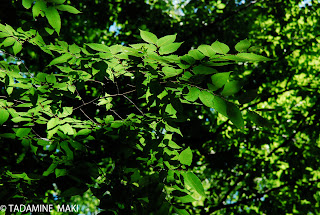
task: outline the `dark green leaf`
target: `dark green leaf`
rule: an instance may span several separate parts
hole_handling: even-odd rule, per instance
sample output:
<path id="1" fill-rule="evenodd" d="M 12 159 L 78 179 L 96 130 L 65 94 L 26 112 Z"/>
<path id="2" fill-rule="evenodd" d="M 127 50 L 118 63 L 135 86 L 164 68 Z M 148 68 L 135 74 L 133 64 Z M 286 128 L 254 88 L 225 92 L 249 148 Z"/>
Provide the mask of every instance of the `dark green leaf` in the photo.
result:
<path id="1" fill-rule="evenodd" d="M 193 68 L 193 73 L 196 74 L 203 74 L 205 75 L 210 74 L 217 73 L 217 70 L 210 67 L 204 66 L 202 65 L 200 65 Z"/>

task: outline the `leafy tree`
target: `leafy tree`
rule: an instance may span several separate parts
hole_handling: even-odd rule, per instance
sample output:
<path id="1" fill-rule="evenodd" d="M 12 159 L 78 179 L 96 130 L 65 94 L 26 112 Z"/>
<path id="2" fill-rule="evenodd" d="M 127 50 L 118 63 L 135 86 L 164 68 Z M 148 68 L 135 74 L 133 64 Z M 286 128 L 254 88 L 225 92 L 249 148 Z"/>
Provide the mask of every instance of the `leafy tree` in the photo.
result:
<path id="1" fill-rule="evenodd" d="M 240 1 L 206 1 L 183 1 L 172 4 L 161 1 L 80 1 L 71 3 L 64 0 L 23 0 L 22 3 L 8 1 L 2 11 L 0 30 L 2 57 L 0 64 L 1 72 L 0 122 L 1 126 L 1 186 L 0 195 L 2 204 L 77 203 L 84 206 L 83 211 L 100 209 L 100 213 L 129 214 L 242 214 L 257 214 L 318 213 L 318 145 L 319 139 L 317 110 L 319 106 L 317 83 L 317 54 L 319 4 L 315 1 L 307 5 L 299 5 L 300 1 Z M 265 47 L 263 55 L 258 45 Z M 270 62 L 266 55 L 276 60 Z"/>

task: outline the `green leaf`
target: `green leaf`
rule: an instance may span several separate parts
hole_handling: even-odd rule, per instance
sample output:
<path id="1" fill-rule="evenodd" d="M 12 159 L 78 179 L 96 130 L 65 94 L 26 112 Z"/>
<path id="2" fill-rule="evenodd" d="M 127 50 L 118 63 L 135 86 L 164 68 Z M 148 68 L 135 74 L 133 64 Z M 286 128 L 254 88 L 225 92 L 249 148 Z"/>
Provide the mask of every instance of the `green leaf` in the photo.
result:
<path id="1" fill-rule="evenodd" d="M 252 62 L 264 61 L 268 61 L 272 60 L 268 58 L 263 56 L 252 53 L 241 53 L 237 54 L 237 56 L 242 58 L 246 60 Z"/>
<path id="2" fill-rule="evenodd" d="M 169 139 L 168 146 L 174 149 L 178 149 L 183 148 L 181 146 L 177 145 L 174 141 L 170 140 Z"/>
<path id="3" fill-rule="evenodd" d="M 36 18 L 37 17 L 47 9 L 46 2 L 42 0 L 37 0 L 32 8 L 33 18 Z"/>
<path id="4" fill-rule="evenodd" d="M 224 72 L 222 73 L 218 73 L 211 76 L 212 83 L 216 88 L 217 89 L 221 88 L 222 86 L 226 84 L 226 83 L 229 78 L 229 76 L 231 72 Z"/>
<path id="5" fill-rule="evenodd" d="M 55 169 L 58 165 L 57 163 L 52 163 L 48 168 L 43 174 L 43 176 L 47 176 L 51 174 Z"/>
<path id="6" fill-rule="evenodd" d="M 195 63 L 195 59 L 189 55 L 186 54 L 181 57 L 181 61 L 184 61 L 188 64 L 194 64 Z"/>
<path id="7" fill-rule="evenodd" d="M 56 6 L 56 8 L 57 9 L 61 11 L 65 11 L 73 14 L 77 14 L 81 13 L 81 12 L 72 6 L 68 5 L 60 5 Z"/>
<path id="8" fill-rule="evenodd" d="M 48 131 L 49 130 L 55 127 L 59 124 L 60 124 L 60 120 L 58 118 L 54 117 L 55 118 L 52 118 L 48 121 L 47 126 Z"/>
<path id="9" fill-rule="evenodd" d="M 93 43 L 85 44 L 91 48 L 91 49 L 102 52 L 106 52 L 110 53 L 110 51 L 109 47 L 103 44 Z"/>
<path id="10" fill-rule="evenodd" d="M 158 39 L 157 36 L 150 32 L 145 31 L 141 30 L 140 31 L 140 35 L 143 40 L 149 43 L 151 43 L 156 44 Z"/>
<path id="11" fill-rule="evenodd" d="M 168 35 L 166 36 L 165 36 L 157 40 L 156 45 L 159 47 L 171 44 L 172 43 L 176 40 L 176 35 Z"/>
<path id="12" fill-rule="evenodd" d="M 0 44 L 3 45 L 5 47 L 7 47 L 12 45 L 17 41 L 12 37 L 8 37 Z"/>
<path id="13" fill-rule="evenodd" d="M 77 132 L 77 136 L 84 135 L 85 136 L 91 133 L 91 130 L 89 129 L 83 129 Z"/>
<path id="14" fill-rule="evenodd" d="M 220 93 L 224 96 L 228 96 L 232 95 L 236 93 L 241 90 L 242 85 L 240 81 L 229 81 L 231 82 L 227 82 L 224 87 L 223 91 Z"/>
<path id="15" fill-rule="evenodd" d="M 205 57 L 200 51 L 193 49 L 195 50 L 190 50 L 188 53 L 188 55 L 195 59 L 196 60 L 201 60 Z"/>
<path id="16" fill-rule="evenodd" d="M 34 0 L 22 0 L 22 3 L 23 7 L 27 8 L 25 9 L 30 9 L 32 5 L 32 2 L 33 4 Z"/>
<path id="17" fill-rule="evenodd" d="M 212 57 L 214 57 L 216 53 L 212 47 L 208 45 L 200 45 L 198 48 L 198 50 L 202 52 L 205 56 Z"/>
<path id="18" fill-rule="evenodd" d="M 45 78 L 48 83 L 52 83 L 52 84 L 56 83 L 56 79 L 55 75 L 51 74 L 52 75 L 46 75 L 46 77 Z"/>
<path id="19" fill-rule="evenodd" d="M 214 42 L 211 46 L 216 53 L 225 54 L 227 54 L 229 52 L 230 48 L 225 44 L 218 41 Z"/>
<path id="20" fill-rule="evenodd" d="M 164 67 L 163 66 L 162 71 L 165 75 L 166 78 L 168 78 L 176 76 L 182 73 L 184 71 L 181 69 L 177 69 L 170 67 Z"/>
<path id="21" fill-rule="evenodd" d="M 196 74 L 203 74 L 205 75 L 210 74 L 217 73 L 217 70 L 213 68 L 201 65 L 197 66 L 193 68 L 193 73 Z"/>
<path id="22" fill-rule="evenodd" d="M 59 127 L 60 130 L 64 132 L 64 134 L 73 135 L 74 133 L 74 131 L 72 127 L 69 123 L 67 123 Z"/>
<path id="23" fill-rule="evenodd" d="M 190 166 L 191 165 L 193 156 L 192 151 L 189 146 L 188 148 L 184 150 L 180 153 L 179 158 L 180 163 L 186 165 Z"/>
<path id="24" fill-rule="evenodd" d="M 58 177 L 67 175 L 68 173 L 66 169 L 57 169 L 59 168 L 55 169 L 55 174 L 57 179 Z"/>
<path id="25" fill-rule="evenodd" d="M 197 200 L 192 197 L 193 196 L 188 195 L 184 195 L 186 196 L 179 197 L 175 197 L 175 198 L 183 203 L 188 203 L 196 201 Z"/>
<path id="26" fill-rule="evenodd" d="M 248 51 L 246 50 L 250 47 L 251 43 L 246 39 L 244 40 L 242 40 L 235 45 L 235 49 L 239 52 L 243 52 Z"/>
<path id="27" fill-rule="evenodd" d="M 45 11 L 45 13 L 49 23 L 58 34 L 59 34 L 61 27 L 61 21 L 60 16 L 58 12 L 55 7 L 48 7 Z"/>
<path id="28" fill-rule="evenodd" d="M 12 48 L 13 48 L 14 55 L 18 54 L 22 49 L 22 45 L 19 41 L 15 41 L 15 42 Z"/>
<path id="29" fill-rule="evenodd" d="M 184 179 L 185 183 L 185 185 L 189 186 L 191 189 L 195 191 L 203 197 L 206 198 L 206 197 L 203 186 L 199 178 L 193 173 L 189 171 L 187 172 L 181 172 L 182 175 Z"/>
<path id="30" fill-rule="evenodd" d="M 203 104 L 211 108 L 215 107 L 214 106 L 214 100 L 215 96 L 209 92 L 207 91 L 200 91 L 199 98 Z"/>
<path id="31" fill-rule="evenodd" d="M 53 65 L 67 62 L 71 57 L 72 59 L 72 55 L 70 53 L 66 53 L 56 58 L 50 62 L 48 66 L 49 66 Z"/>
<path id="32" fill-rule="evenodd" d="M 175 207 L 174 206 L 174 211 L 179 215 L 191 215 L 184 209 L 179 209 Z"/>
<path id="33" fill-rule="evenodd" d="M 264 127 L 272 128 L 272 125 L 270 121 L 264 118 L 260 115 L 257 113 L 253 111 L 248 111 L 248 115 L 249 119 L 259 126 Z"/>
<path id="34" fill-rule="evenodd" d="M 166 45 L 160 47 L 159 52 L 160 55 L 169 54 L 174 52 L 181 46 L 182 42 L 175 42 L 177 43 L 173 43 Z"/>
<path id="35" fill-rule="evenodd" d="M 0 108 L 0 125 L 1 125 L 8 120 L 9 116 L 9 112 L 3 108 Z"/>
<path id="36" fill-rule="evenodd" d="M 166 112 L 170 115 L 176 115 L 177 112 L 172 105 L 173 104 L 168 104 L 166 107 L 165 112 Z"/>
<path id="37" fill-rule="evenodd" d="M 214 104 L 213 108 L 218 112 L 223 115 L 229 118 L 234 125 L 240 129 L 243 129 L 244 125 L 244 121 L 240 110 L 239 109 L 236 105 L 221 98 L 217 96 L 214 96 L 213 102 Z"/>
<path id="38" fill-rule="evenodd" d="M 31 128 L 18 128 L 16 132 L 16 136 L 19 137 L 23 137 L 29 134 L 31 130 Z"/>
<path id="39" fill-rule="evenodd" d="M 199 97 L 200 91 L 197 87 L 191 87 L 189 90 L 188 94 L 185 96 L 185 99 L 192 102 L 196 101 Z"/>

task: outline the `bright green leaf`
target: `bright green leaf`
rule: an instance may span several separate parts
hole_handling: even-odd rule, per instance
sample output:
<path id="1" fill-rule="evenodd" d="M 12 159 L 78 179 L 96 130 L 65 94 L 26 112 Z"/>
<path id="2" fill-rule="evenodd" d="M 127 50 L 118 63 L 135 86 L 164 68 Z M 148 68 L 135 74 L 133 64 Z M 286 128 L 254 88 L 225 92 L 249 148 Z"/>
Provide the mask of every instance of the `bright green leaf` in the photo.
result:
<path id="1" fill-rule="evenodd" d="M 185 99 L 192 102 L 196 101 L 199 97 L 200 91 L 197 87 L 191 87 L 189 90 L 188 94 L 185 96 Z"/>
<path id="2" fill-rule="evenodd" d="M 241 53 L 237 54 L 237 56 L 242 58 L 246 60 L 252 62 L 264 61 L 268 61 L 272 60 L 268 58 L 263 56 L 252 53 Z"/>
<path id="3" fill-rule="evenodd" d="M 205 57 L 199 50 L 193 49 L 195 50 L 190 50 L 188 53 L 189 57 L 190 56 L 196 60 L 201 60 Z"/>
<path id="4" fill-rule="evenodd" d="M 213 108 L 214 104 L 213 102 L 215 97 L 214 95 L 209 92 L 204 90 L 205 91 L 200 91 L 199 98 L 203 104 L 211 108 Z"/>
<path id="5" fill-rule="evenodd" d="M 151 43 L 156 44 L 158 39 L 157 36 L 150 32 L 145 31 L 141 30 L 140 31 L 140 35 L 142 39 L 148 43 Z"/>
<path id="6" fill-rule="evenodd" d="M 9 116 L 9 115 L 8 111 L 3 108 L 0 108 L 0 125 L 1 125 L 8 120 Z"/>
<path id="7" fill-rule="evenodd" d="M 229 76 L 231 72 L 224 72 L 222 73 L 218 73 L 211 76 L 212 83 L 216 88 L 217 89 L 221 88 L 222 86 L 226 84 L 226 83 L 229 78 Z"/>
<path id="8" fill-rule="evenodd" d="M 264 118 L 260 115 L 257 113 L 253 111 L 248 111 L 248 115 L 249 119 L 259 126 L 264 127 L 266 127 L 271 128 L 272 126 L 271 122 L 268 120 Z"/>
<path id="9" fill-rule="evenodd" d="M 186 165 L 190 166 L 192 162 L 193 156 L 192 151 L 189 146 L 188 148 L 184 150 L 180 153 L 179 158 L 180 163 Z"/>
<path id="10" fill-rule="evenodd" d="M 166 107 L 165 112 L 166 112 L 170 115 L 176 115 L 177 112 L 172 105 L 173 104 L 168 104 Z"/>
<path id="11" fill-rule="evenodd" d="M 162 55 L 169 54 L 174 52 L 181 46 L 182 42 L 175 42 L 177 43 L 172 43 L 167 45 L 161 46 L 159 50 L 159 54 Z"/>
<path id="12" fill-rule="evenodd" d="M 189 171 L 187 172 L 181 172 L 182 175 L 184 179 L 185 183 L 185 185 L 189 186 L 193 191 L 195 191 L 203 197 L 206 198 L 206 194 L 205 194 L 203 186 L 199 178 L 193 173 Z"/>
<path id="13" fill-rule="evenodd" d="M 23 137 L 29 134 L 31 130 L 31 128 L 18 128 L 16 132 L 16 136 L 19 137 Z"/>
<path id="14" fill-rule="evenodd" d="M 32 5 L 32 2 L 33 4 L 34 0 L 22 0 L 22 3 L 23 7 L 27 8 L 25 9 L 30 9 Z"/>
<path id="15" fill-rule="evenodd" d="M 163 67 L 162 70 L 163 73 L 165 74 L 166 78 L 173 77 L 178 75 L 184 71 L 181 69 L 177 69 L 170 67 Z"/>
<path id="16" fill-rule="evenodd" d="M 48 66 L 49 66 L 53 65 L 67 62 L 71 57 L 72 59 L 72 55 L 70 53 L 66 53 L 56 58 L 50 62 Z"/>
<path id="17" fill-rule="evenodd" d="M 45 11 L 46 16 L 50 25 L 54 28 L 57 33 L 59 34 L 61 27 L 61 21 L 60 16 L 56 8 L 54 7 L 48 7 Z"/>
<path id="18" fill-rule="evenodd" d="M 242 40 L 235 45 L 235 49 L 239 52 L 243 52 L 248 51 L 246 50 L 250 47 L 251 43 L 246 39 L 244 40 Z"/>
<path id="19" fill-rule="evenodd" d="M 7 47 L 12 45 L 17 41 L 12 37 L 8 37 L 0 44 L 3 45 L 5 47 Z"/>
<path id="20" fill-rule="evenodd" d="M 65 11 L 73 14 L 77 14 L 81 13 L 81 12 L 72 6 L 68 5 L 60 5 L 56 6 L 56 8 L 57 9 L 61 11 Z"/>
<path id="21" fill-rule="evenodd" d="M 91 49 L 102 52 L 110 52 L 110 51 L 109 47 L 103 44 L 94 43 L 90 43 L 86 45 L 89 46 Z"/>
<path id="22" fill-rule="evenodd" d="M 12 46 L 14 54 L 15 55 L 19 53 L 22 49 L 22 45 L 19 41 L 15 41 L 14 45 Z"/>
<path id="23" fill-rule="evenodd" d="M 229 52 L 230 48 L 225 44 L 218 41 L 214 42 L 211 46 L 216 53 L 225 54 L 227 54 Z"/>
<path id="24" fill-rule="evenodd" d="M 48 121 L 47 126 L 48 131 L 49 130 L 55 127 L 59 124 L 60 124 L 60 120 L 56 117 L 53 117 L 55 118 L 52 118 Z"/>
<path id="25" fill-rule="evenodd" d="M 158 38 L 156 45 L 159 47 L 171 44 L 172 43 L 176 40 L 176 35 L 168 35 L 163 37 L 159 39 Z"/>
<path id="26" fill-rule="evenodd" d="M 207 45 L 200 45 L 198 48 L 198 50 L 202 52 L 205 56 L 211 57 L 215 56 L 216 53 L 211 46 Z"/>

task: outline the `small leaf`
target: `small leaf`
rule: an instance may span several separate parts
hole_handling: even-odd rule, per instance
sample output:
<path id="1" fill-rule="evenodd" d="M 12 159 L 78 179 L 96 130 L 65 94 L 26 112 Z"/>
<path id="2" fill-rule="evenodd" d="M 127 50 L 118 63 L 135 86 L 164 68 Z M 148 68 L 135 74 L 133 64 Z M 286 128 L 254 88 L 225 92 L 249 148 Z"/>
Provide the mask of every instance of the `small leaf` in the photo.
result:
<path id="1" fill-rule="evenodd" d="M 224 87 L 223 91 L 220 93 L 224 96 L 228 96 L 232 95 L 236 93 L 241 90 L 242 85 L 240 81 L 229 81 L 231 82 L 227 82 Z"/>
<path id="2" fill-rule="evenodd" d="M 45 11 L 46 16 L 50 25 L 54 28 L 57 33 L 59 34 L 61 27 L 61 21 L 60 16 L 58 12 L 55 7 L 48 7 Z"/>
<path id="3" fill-rule="evenodd" d="M 217 89 L 221 88 L 222 86 L 226 84 L 226 83 L 229 78 L 229 76 L 231 72 L 225 72 L 223 73 L 218 73 L 211 76 L 212 83 L 216 88 Z"/>
<path id="4" fill-rule="evenodd" d="M 235 45 L 235 49 L 239 52 L 243 52 L 248 51 L 246 50 L 250 47 L 251 43 L 246 39 L 244 40 L 242 40 Z"/>
<path id="5" fill-rule="evenodd" d="M 67 62 L 71 57 L 72 59 L 72 55 L 70 53 L 66 53 L 56 58 L 50 62 L 48 66 L 49 66 L 53 65 Z"/>
<path id="6" fill-rule="evenodd" d="M 179 209 L 175 207 L 174 206 L 174 211 L 179 215 L 191 215 L 184 209 Z"/>
<path id="7" fill-rule="evenodd" d="M 28 135 L 31 130 L 31 128 L 18 128 L 16 132 L 16 136 L 19 137 L 23 137 L 27 135 Z"/>
<path id="8" fill-rule="evenodd" d="M 158 39 L 157 36 L 150 32 L 145 31 L 141 30 L 140 31 L 140 35 L 143 40 L 149 43 L 151 43 L 156 44 Z"/>
<path id="9" fill-rule="evenodd" d="M 193 68 L 193 73 L 196 74 L 201 74 L 205 75 L 210 74 L 217 73 L 217 70 L 213 68 L 201 65 L 197 66 Z"/>
<path id="10" fill-rule="evenodd" d="M 60 120 L 58 118 L 54 117 L 55 118 L 52 118 L 48 121 L 47 126 L 48 131 L 49 130 L 55 127 L 59 124 L 60 124 Z"/>
<path id="11" fill-rule="evenodd" d="M 199 89 L 195 87 L 191 87 L 188 94 L 185 96 L 185 99 L 192 102 L 196 101 L 199 97 L 200 90 Z"/>
<path id="12" fill-rule="evenodd" d="M 35 18 L 39 16 L 39 14 L 40 14 L 46 10 L 47 9 L 46 2 L 42 0 L 37 0 L 32 8 L 33 18 Z"/>
<path id="13" fill-rule="evenodd" d="M 55 174 L 57 179 L 58 177 L 67 175 L 67 170 L 65 169 L 57 169 L 59 168 L 55 169 Z"/>
<path id="14" fill-rule="evenodd" d="M 33 4 L 34 0 L 22 0 L 22 3 L 23 7 L 27 8 L 25 9 L 30 9 L 32 5 L 32 2 Z"/>
<path id="15" fill-rule="evenodd" d="M 214 57 L 216 53 L 211 46 L 207 45 L 200 45 L 198 48 L 199 52 L 200 51 L 206 56 L 210 57 Z"/>
<path id="16" fill-rule="evenodd" d="M 102 52 L 108 52 L 109 54 L 110 50 L 109 47 L 103 44 L 94 43 L 90 43 L 86 45 L 89 46 L 91 49 Z"/>
<path id="17" fill-rule="evenodd" d="M 181 46 L 182 42 L 175 42 L 177 43 L 173 43 L 166 45 L 165 45 L 161 47 L 160 46 L 159 53 L 160 55 L 169 54 L 174 52 Z"/>
<path id="18" fill-rule="evenodd" d="M 215 97 L 214 95 L 207 91 L 200 91 L 199 98 L 203 104 L 211 108 L 215 107 L 214 106 L 214 102 L 213 102 Z"/>
<path id="19" fill-rule="evenodd" d="M 67 123 L 59 127 L 60 130 L 64 132 L 64 134 L 73 135 L 74 133 L 74 131 L 72 127 L 69 123 Z"/>
<path id="20" fill-rule="evenodd" d="M 77 136 L 84 135 L 85 136 L 91 133 L 91 130 L 89 129 L 83 129 L 77 132 Z"/>
<path id="21" fill-rule="evenodd" d="M 8 120 L 9 116 L 9 115 L 8 111 L 3 108 L 0 108 L 0 125 L 1 125 Z"/>
<path id="22" fill-rule="evenodd" d="M 7 47 L 12 45 L 17 41 L 12 37 L 8 37 L 0 44 L 3 45 L 5 47 Z"/>
<path id="23" fill-rule="evenodd" d="M 12 48 L 13 48 L 14 55 L 18 54 L 22 49 L 22 45 L 19 41 L 15 41 L 15 42 Z"/>
<path id="24" fill-rule="evenodd" d="M 236 55 L 246 60 L 252 62 L 264 61 L 268 61 L 272 60 L 268 58 L 263 56 L 252 53 L 240 53 Z"/>
<path id="25" fill-rule="evenodd" d="M 158 38 L 156 45 L 159 47 L 167 45 L 173 43 L 176 39 L 176 35 L 168 35 L 163 37 L 159 39 Z"/>
<path id="26" fill-rule="evenodd" d="M 229 52 L 230 48 L 225 44 L 218 41 L 214 42 L 211 46 L 216 53 L 225 54 L 227 54 Z"/>
<path id="27" fill-rule="evenodd" d="M 189 166 L 191 165 L 193 156 L 192 151 L 189 146 L 188 148 L 181 152 L 179 156 L 179 160 L 181 164 L 187 165 Z"/>
<path id="28" fill-rule="evenodd" d="M 197 50 L 193 49 L 195 50 L 190 50 L 188 53 L 188 55 L 195 59 L 196 60 L 202 60 L 205 56 L 198 50 Z"/>
<path id="29" fill-rule="evenodd" d="M 166 112 L 170 115 L 176 115 L 177 112 L 172 105 L 173 104 L 168 104 L 166 107 L 165 112 Z"/>
<path id="30" fill-rule="evenodd" d="M 189 186 L 193 190 L 195 191 L 203 197 L 206 198 L 206 197 L 203 186 L 199 178 L 193 173 L 188 171 L 189 172 L 181 172 L 182 175 L 184 179 L 185 183 L 185 185 Z"/>
<path id="31" fill-rule="evenodd" d="M 177 69 L 170 67 L 163 67 L 162 70 L 163 73 L 165 74 L 166 78 L 173 77 L 178 75 L 182 73 L 184 71 L 181 69 Z"/>
<path id="32" fill-rule="evenodd" d="M 266 127 L 271 128 L 272 126 L 271 122 L 268 120 L 264 118 L 260 115 L 257 113 L 253 111 L 248 111 L 248 115 L 249 119 L 259 126 L 264 127 Z"/>
<path id="33" fill-rule="evenodd" d="M 188 203 L 196 201 L 197 200 L 192 197 L 193 196 L 188 195 L 184 195 L 186 196 L 179 197 L 175 197 L 175 198 L 183 203 Z"/>
<path id="34" fill-rule="evenodd" d="M 81 12 L 72 6 L 68 5 L 60 5 L 56 6 L 56 8 L 57 9 L 61 11 L 65 11 L 73 14 L 77 14 L 81 13 Z"/>
<path id="35" fill-rule="evenodd" d="M 48 83 L 52 83 L 52 84 L 56 83 L 56 79 L 55 75 L 51 74 L 52 75 L 47 75 L 45 78 Z"/>

